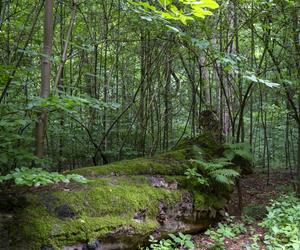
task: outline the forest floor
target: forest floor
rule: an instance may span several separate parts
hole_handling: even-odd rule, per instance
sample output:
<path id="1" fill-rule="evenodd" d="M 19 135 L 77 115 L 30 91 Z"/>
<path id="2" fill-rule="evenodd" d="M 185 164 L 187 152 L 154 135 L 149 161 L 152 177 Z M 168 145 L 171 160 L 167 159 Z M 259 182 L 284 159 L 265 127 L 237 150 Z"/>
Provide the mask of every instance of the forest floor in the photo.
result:
<path id="1" fill-rule="evenodd" d="M 270 200 L 274 199 L 282 194 L 292 192 L 293 188 L 291 182 L 291 173 L 283 170 L 278 170 L 271 173 L 270 172 L 269 183 L 267 183 L 267 174 L 263 172 L 257 172 L 251 175 L 246 176 L 241 180 L 241 184 L 243 195 L 243 208 L 242 213 L 239 212 L 238 205 L 238 197 L 236 189 L 232 194 L 232 198 L 228 206 L 229 220 L 221 222 L 222 224 L 220 229 L 220 225 L 212 229 L 213 233 L 195 235 L 193 238 L 198 250 L 203 250 L 212 249 L 213 245 L 217 249 L 235 250 L 250 249 L 248 250 L 259 249 L 265 249 L 263 241 L 264 237 L 264 231 L 260 224 L 260 223 L 267 213 L 266 207 L 270 204 Z M 221 243 L 222 247 L 216 247 L 216 242 L 212 239 L 220 238 L 220 236 L 225 236 Z M 243 228 L 240 233 L 232 233 L 232 231 L 239 231 L 241 227 Z M 219 232 L 216 234 L 213 232 Z"/>

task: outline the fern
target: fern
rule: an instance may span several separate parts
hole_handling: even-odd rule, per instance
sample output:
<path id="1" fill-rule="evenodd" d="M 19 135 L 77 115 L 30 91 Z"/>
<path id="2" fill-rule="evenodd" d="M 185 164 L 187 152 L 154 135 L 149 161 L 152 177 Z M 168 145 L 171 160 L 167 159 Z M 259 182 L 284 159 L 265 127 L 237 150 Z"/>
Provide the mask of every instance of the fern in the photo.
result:
<path id="1" fill-rule="evenodd" d="M 252 156 L 250 148 L 250 145 L 246 143 L 238 143 L 234 144 L 228 144 L 226 145 L 226 149 L 224 153 L 224 155 L 229 161 L 233 160 L 236 155 L 237 155 L 251 162 L 252 160 Z"/>
<path id="2" fill-rule="evenodd" d="M 188 179 L 196 179 L 197 183 L 201 185 L 208 186 L 209 184 L 207 178 L 206 178 L 201 174 L 198 172 L 197 173 L 197 168 L 189 168 L 191 169 L 187 169 L 186 173 L 185 171 L 185 175 L 186 175 Z"/>
<path id="3" fill-rule="evenodd" d="M 201 186 L 205 186 L 212 187 L 216 184 L 228 186 L 234 184 L 234 179 L 238 177 L 239 173 L 233 169 L 229 168 L 232 164 L 232 163 L 228 161 L 224 158 L 220 158 L 211 162 L 207 162 L 203 160 L 193 160 L 191 161 L 195 168 L 188 169 L 185 174 L 189 179 L 193 179 Z"/>
<path id="4" fill-rule="evenodd" d="M 210 176 L 215 179 L 216 182 L 224 184 L 230 184 L 230 185 L 234 184 L 233 180 L 240 175 L 239 174 L 237 171 L 236 171 L 232 169 L 228 169 L 222 168 L 224 169 L 218 169 L 214 171 L 210 172 Z"/>
<path id="5" fill-rule="evenodd" d="M 235 144 L 228 144 L 225 146 L 224 157 L 219 158 L 208 162 L 204 160 L 202 155 L 199 155 L 199 159 L 191 160 L 193 168 L 187 170 L 185 174 L 189 179 L 193 179 L 198 185 L 212 188 L 219 185 L 228 186 L 233 185 L 235 179 L 240 175 L 237 171 L 231 168 L 233 165 L 232 161 L 237 155 L 247 160 L 252 161 L 251 151 L 249 145 L 245 143 L 239 143 Z"/>
<path id="6" fill-rule="evenodd" d="M 207 162 L 203 160 L 191 160 L 191 162 L 193 162 L 199 167 L 205 171 L 210 171 L 219 169 L 224 168 L 224 166 L 232 165 L 231 164 L 231 163 L 227 161 L 215 161 Z"/>

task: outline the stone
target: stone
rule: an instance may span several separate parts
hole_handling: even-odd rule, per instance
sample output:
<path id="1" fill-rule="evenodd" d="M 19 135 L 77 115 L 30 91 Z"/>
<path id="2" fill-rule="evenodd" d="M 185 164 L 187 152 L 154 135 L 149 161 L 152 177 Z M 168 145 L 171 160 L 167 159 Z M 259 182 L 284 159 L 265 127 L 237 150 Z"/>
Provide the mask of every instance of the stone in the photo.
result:
<path id="1" fill-rule="evenodd" d="M 59 206 L 55 209 L 55 213 L 58 218 L 63 219 L 69 218 L 73 218 L 75 217 L 75 213 L 70 207 L 68 204 L 64 204 L 60 206 Z"/>

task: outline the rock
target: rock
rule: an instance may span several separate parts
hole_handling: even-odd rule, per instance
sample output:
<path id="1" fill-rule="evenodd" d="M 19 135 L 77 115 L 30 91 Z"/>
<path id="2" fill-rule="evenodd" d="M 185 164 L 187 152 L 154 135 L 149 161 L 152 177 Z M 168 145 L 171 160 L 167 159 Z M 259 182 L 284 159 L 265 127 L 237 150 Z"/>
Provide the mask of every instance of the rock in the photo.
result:
<path id="1" fill-rule="evenodd" d="M 162 225 L 164 225 L 166 220 L 167 220 L 167 208 L 163 202 L 160 202 L 159 207 L 159 211 L 156 217 L 156 220 Z"/>
<path id="2" fill-rule="evenodd" d="M 133 219 L 137 222 L 141 222 L 145 221 L 146 217 L 146 215 L 147 209 L 143 209 L 145 210 L 141 210 L 134 214 L 134 215 Z"/>
<path id="3" fill-rule="evenodd" d="M 87 250 L 95 250 L 100 249 L 100 247 L 101 245 L 99 240 L 94 240 L 87 243 Z"/>
<path id="4" fill-rule="evenodd" d="M 199 120 L 200 128 L 204 134 L 208 132 L 211 133 L 216 142 L 223 142 L 224 140 L 224 138 L 221 124 L 219 120 L 218 119 L 216 112 L 212 110 L 205 110 L 199 113 Z"/>
<path id="5" fill-rule="evenodd" d="M 231 189 L 220 188 L 213 192 L 199 187 L 186 178 L 184 174 L 187 169 L 191 167 L 190 159 L 197 158 L 199 154 L 208 160 L 222 156 L 225 146 L 217 142 L 207 133 L 188 140 L 184 140 L 171 151 L 157 156 L 121 161 L 102 166 L 77 169 L 71 172 L 86 176 L 90 181 L 86 184 L 76 184 L 68 185 L 68 192 L 65 191 L 66 185 L 51 186 L 29 192 L 22 191 L 22 203 L 11 215 L 13 219 L 6 222 L 0 221 L 0 227 L 9 239 L 7 249 L 39 250 L 46 247 L 55 249 L 74 250 L 92 249 L 101 250 L 126 249 L 135 250 L 140 245 L 148 241 L 150 234 L 159 237 L 180 231 L 188 233 L 202 230 L 218 220 L 222 211 L 230 196 Z M 7 200 L 6 204 L 17 204 L 13 195 Z M 5 208 L 0 208 L 0 214 L 6 214 Z"/>
<path id="6" fill-rule="evenodd" d="M 164 178 L 152 176 L 148 178 L 152 185 L 152 186 L 160 188 L 175 189 L 177 189 L 178 183 L 175 181 L 174 181 L 170 183 L 166 182 L 164 179 Z"/>
<path id="7" fill-rule="evenodd" d="M 55 209 L 55 213 L 58 218 L 63 219 L 69 218 L 73 218 L 75 217 L 75 213 L 70 207 L 68 204 L 64 204 L 60 206 L 59 206 Z"/>
<path id="8" fill-rule="evenodd" d="M 50 246 L 48 246 L 42 245 L 40 249 L 41 250 L 54 250 L 54 248 Z"/>
<path id="9" fill-rule="evenodd" d="M 241 155 L 236 155 L 232 161 L 236 166 L 240 166 L 241 170 L 241 174 L 244 175 L 249 175 L 254 173 L 254 171 L 251 161 L 240 156 Z"/>

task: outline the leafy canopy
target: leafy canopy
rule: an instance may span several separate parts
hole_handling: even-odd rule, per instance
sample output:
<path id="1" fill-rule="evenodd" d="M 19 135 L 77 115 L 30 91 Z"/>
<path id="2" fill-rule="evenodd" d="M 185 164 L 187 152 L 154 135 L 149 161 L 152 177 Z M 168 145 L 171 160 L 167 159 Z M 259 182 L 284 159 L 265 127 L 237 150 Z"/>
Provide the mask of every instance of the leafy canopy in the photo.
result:
<path id="1" fill-rule="evenodd" d="M 183 24 L 187 24 L 187 21 L 191 20 L 191 22 L 195 18 L 200 18 L 204 19 L 206 16 L 210 16 L 214 14 L 210 10 L 217 9 L 219 6 L 217 2 L 213 0 L 203 0 L 199 1 L 185 0 L 159 0 L 157 5 L 152 5 L 148 2 L 134 1 L 130 3 L 135 4 L 133 5 L 139 6 L 143 8 L 145 12 L 152 12 L 153 14 L 157 14 L 163 18 L 169 20 L 177 20 L 183 23 Z"/>

